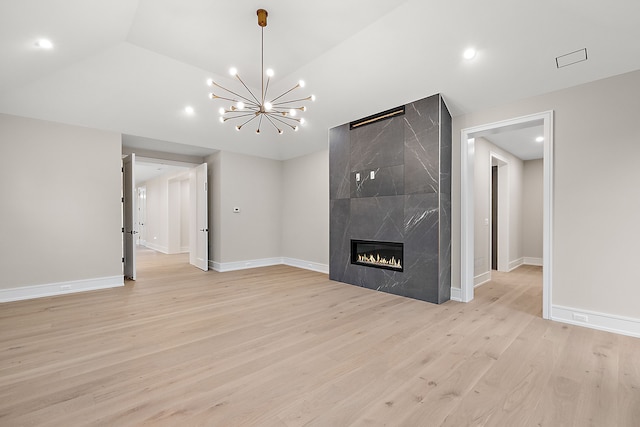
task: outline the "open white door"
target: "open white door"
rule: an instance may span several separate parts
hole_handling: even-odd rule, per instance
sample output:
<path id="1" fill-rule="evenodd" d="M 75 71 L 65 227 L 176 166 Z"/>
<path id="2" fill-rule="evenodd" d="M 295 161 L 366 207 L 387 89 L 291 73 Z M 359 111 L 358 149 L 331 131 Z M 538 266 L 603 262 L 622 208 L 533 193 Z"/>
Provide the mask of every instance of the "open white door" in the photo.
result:
<path id="1" fill-rule="evenodd" d="M 124 265 L 124 276 L 132 280 L 136 280 L 136 246 L 135 244 L 137 232 L 135 228 L 135 207 L 137 195 L 135 192 L 135 153 L 123 158 L 123 243 Z"/>
<path id="2" fill-rule="evenodd" d="M 190 234 L 189 245 L 190 243 L 190 264 L 191 264 L 205 271 L 208 271 L 208 220 L 207 205 L 208 201 L 207 164 L 205 163 L 190 170 L 190 191 L 191 211 Z"/>

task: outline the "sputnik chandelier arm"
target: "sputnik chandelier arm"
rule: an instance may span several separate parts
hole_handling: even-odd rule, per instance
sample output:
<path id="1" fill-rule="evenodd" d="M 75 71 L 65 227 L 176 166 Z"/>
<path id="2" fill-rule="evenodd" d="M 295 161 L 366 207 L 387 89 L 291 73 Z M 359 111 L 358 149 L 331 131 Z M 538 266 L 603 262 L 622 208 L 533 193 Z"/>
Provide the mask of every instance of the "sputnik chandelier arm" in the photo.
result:
<path id="1" fill-rule="evenodd" d="M 306 107 L 302 103 L 316 100 L 314 95 L 293 99 L 285 98 L 296 90 L 305 86 L 304 81 L 300 80 L 295 86 L 270 100 L 267 96 L 271 77 L 275 74 L 271 69 L 264 70 L 264 28 L 267 24 L 267 11 L 263 9 L 257 10 L 258 24 L 261 28 L 261 90 L 258 97 L 242 79 L 235 68 L 230 68 L 230 74 L 240 82 L 246 93 L 242 94 L 238 92 L 227 88 L 211 80 L 206 83 L 215 90 L 219 89 L 218 93 L 212 92 L 209 95 L 211 99 L 232 102 L 231 106 L 227 108 L 221 107 L 219 111 L 220 115 L 220 121 L 223 123 L 229 120 L 238 120 L 239 124 L 235 127 L 238 131 L 247 124 L 257 119 L 256 133 L 260 133 L 263 122 L 269 123 L 280 134 L 284 133 L 282 128 L 287 126 L 296 132 L 305 122 L 304 118 L 297 117 L 298 113 L 306 111 Z"/>

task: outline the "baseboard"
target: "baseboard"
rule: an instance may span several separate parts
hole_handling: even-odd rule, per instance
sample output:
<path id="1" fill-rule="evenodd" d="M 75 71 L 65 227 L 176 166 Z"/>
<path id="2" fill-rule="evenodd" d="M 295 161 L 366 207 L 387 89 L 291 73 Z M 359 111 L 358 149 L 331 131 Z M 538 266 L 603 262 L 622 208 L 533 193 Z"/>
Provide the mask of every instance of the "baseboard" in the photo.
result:
<path id="1" fill-rule="evenodd" d="M 491 279 L 491 271 L 489 271 L 474 277 L 474 288 L 482 285 L 490 281 Z"/>
<path id="2" fill-rule="evenodd" d="M 543 260 L 542 258 L 528 257 L 524 257 L 523 260 L 523 264 L 527 265 L 538 266 L 543 266 Z"/>
<path id="3" fill-rule="evenodd" d="M 218 272 L 224 272 L 276 265 L 286 265 L 318 272 L 328 274 L 328 265 L 314 262 L 285 257 L 277 257 L 271 258 L 222 263 L 209 260 L 209 267 Z"/>
<path id="4" fill-rule="evenodd" d="M 508 266 L 508 270 L 509 272 L 512 271 L 520 266 L 524 264 L 524 258 L 520 258 L 513 261 L 510 261 Z"/>
<path id="5" fill-rule="evenodd" d="M 318 272 L 326 274 L 330 273 L 329 272 L 329 266 L 326 264 L 322 264 L 314 262 L 285 257 L 282 258 L 282 263 L 286 265 Z"/>
<path id="6" fill-rule="evenodd" d="M 608 314 L 562 306 L 553 305 L 551 312 L 551 320 L 574 325 L 582 326 L 594 329 L 640 338 L 640 319 Z"/>
<path id="7" fill-rule="evenodd" d="M 6 302 L 61 295 L 80 292 L 105 289 L 124 286 L 124 280 L 122 275 L 116 276 L 90 279 L 37 285 L 6 289 L 0 289 L 0 302 Z"/>
<path id="8" fill-rule="evenodd" d="M 163 246 L 158 245 L 148 242 L 144 245 L 148 248 L 165 254 L 169 254 L 168 248 Z"/>
<path id="9" fill-rule="evenodd" d="M 451 287 L 450 296 L 450 300 L 456 301 L 458 302 L 462 302 L 462 290 L 459 288 L 457 288 Z"/>

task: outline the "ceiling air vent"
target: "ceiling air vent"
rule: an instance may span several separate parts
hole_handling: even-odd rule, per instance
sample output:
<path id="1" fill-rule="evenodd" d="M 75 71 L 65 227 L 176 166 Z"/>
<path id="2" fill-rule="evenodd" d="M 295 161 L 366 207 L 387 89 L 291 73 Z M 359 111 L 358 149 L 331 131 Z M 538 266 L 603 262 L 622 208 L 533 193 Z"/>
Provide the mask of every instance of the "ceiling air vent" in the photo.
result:
<path id="1" fill-rule="evenodd" d="M 579 50 L 563 55 L 556 57 L 556 64 L 558 69 L 564 67 L 575 64 L 579 62 L 587 61 L 587 52 L 586 48 L 584 48 Z"/>
<path id="2" fill-rule="evenodd" d="M 388 119 L 405 114 L 405 105 L 389 110 L 370 116 L 358 120 L 350 123 L 350 130 L 351 130 L 367 125 L 372 124 L 379 121 Z"/>

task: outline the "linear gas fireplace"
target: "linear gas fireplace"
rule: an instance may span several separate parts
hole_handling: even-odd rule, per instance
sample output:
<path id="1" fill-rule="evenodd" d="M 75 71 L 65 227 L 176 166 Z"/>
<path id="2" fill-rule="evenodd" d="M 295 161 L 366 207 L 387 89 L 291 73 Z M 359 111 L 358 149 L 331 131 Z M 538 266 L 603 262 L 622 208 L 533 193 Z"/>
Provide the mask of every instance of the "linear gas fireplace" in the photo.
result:
<path id="1" fill-rule="evenodd" d="M 398 271 L 403 271 L 403 243 L 357 240 L 351 240 L 351 263 L 365 266 Z"/>

